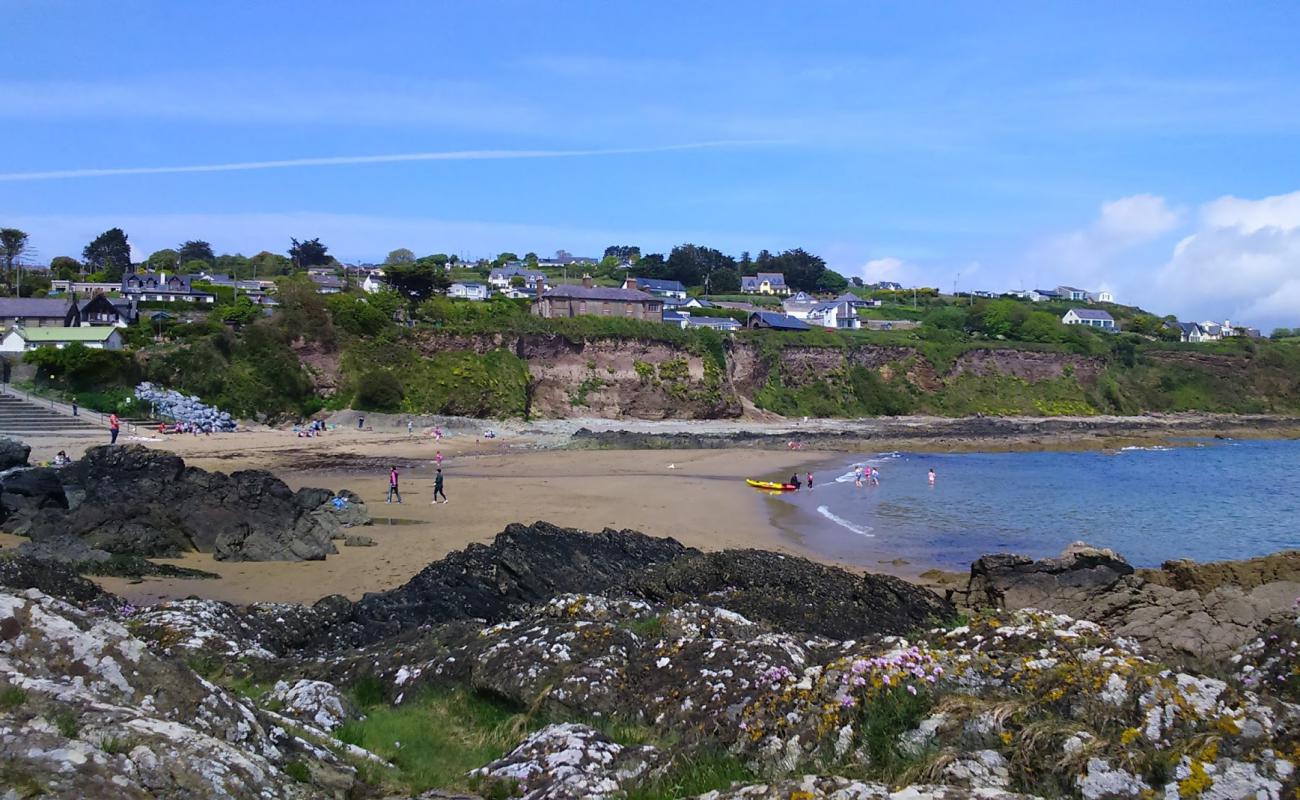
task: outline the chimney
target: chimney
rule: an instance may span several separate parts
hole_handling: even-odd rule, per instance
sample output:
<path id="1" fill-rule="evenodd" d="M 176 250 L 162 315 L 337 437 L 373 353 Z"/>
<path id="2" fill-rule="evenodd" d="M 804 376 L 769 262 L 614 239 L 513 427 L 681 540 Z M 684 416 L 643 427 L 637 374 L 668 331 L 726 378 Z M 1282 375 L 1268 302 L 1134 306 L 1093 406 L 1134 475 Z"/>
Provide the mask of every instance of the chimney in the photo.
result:
<path id="1" fill-rule="evenodd" d="M 584 274 L 582 278 L 582 286 L 585 288 L 590 289 L 594 287 L 594 283 L 592 278 L 590 274 Z"/>
<path id="2" fill-rule="evenodd" d="M 634 276 L 629 276 L 626 280 L 626 288 L 632 290 L 638 289 L 637 280 Z"/>
<path id="3" fill-rule="evenodd" d="M 544 277 L 540 276 L 536 280 L 536 291 L 537 299 L 541 299 L 545 289 L 545 281 Z"/>

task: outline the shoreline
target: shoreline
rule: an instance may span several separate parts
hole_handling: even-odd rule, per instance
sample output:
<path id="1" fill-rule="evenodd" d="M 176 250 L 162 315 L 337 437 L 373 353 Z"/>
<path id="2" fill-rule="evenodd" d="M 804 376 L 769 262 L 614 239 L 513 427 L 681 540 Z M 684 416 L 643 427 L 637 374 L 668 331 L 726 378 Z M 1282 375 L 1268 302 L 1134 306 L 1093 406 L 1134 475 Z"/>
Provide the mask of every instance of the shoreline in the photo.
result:
<path id="1" fill-rule="evenodd" d="M 438 443 L 424 435 L 406 436 L 404 417 L 366 431 L 341 428 L 313 440 L 270 428 L 209 437 L 177 436 L 139 443 L 182 456 L 188 465 L 226 472 L 252 468 L 268 469 L 294 488 L 310 486 L 357 491 L 377 520 L 397 519 L 355 530 L 377 540 L 376 547 L 343 547 L 322 562 L 217 562 L 206 552 L 158 561 L 219 573 L 217 580 L 92 578 L 104 588 L 140 604 L 190 595 L 239 603 L 269 601 L 310 603 L 334 593 L 358 600 L 364 593 L 399 587 L 432 562 L 472 544 L 488 542 L 510 523 L 540 521 L 582 530 L 633 529 L 704 550 L 755 548 L 796 556 L 853 571 L 891 574 L 942 592 L 965 575 L 946 566 L 905 559 L 881 543 L 863 546 L 860 557 L 843 557 L 854 545 L 819 547 L 817 524 L 800 518 L 801 510 L 744 486 L 745 477 L 788 476 L 791 471 L 823 473 L 856 452 L 864 459 L 886 452 L 945 453 L 1096 450 L 1178 443 L 1194 435 L 1286 440 L 1300 435 L 1295 419 L 1182 415 L 1176 418 L 943 420 L 909 418 L 855 421 L 822 420 L 773 424 L 569 420 L 510 425 L 493 423 L 498 439 L 482 439 L 484 424 L 444 426 L 449 435 Z M 50 458 L 60 448 L 77 455 L 84 446 L 106 443 L 103 436 L 29 437 L 33 463 Z M 622 431 L 651 446 L 595 447 L 576 434 L 591 424 Z M 428 504 L 434 452 L 444 454 L 451 504 L 435 506 Z M 394 508 L 383 503 L 388 464 L 399 465 L 408 502 Z M 26 539 L 0 534 L 0 553 Z M 954 430 L 984 430 L 985 437 L 954 437 Z M 786 443 L 796 431 L 805 447 L 788 450 Z"/>

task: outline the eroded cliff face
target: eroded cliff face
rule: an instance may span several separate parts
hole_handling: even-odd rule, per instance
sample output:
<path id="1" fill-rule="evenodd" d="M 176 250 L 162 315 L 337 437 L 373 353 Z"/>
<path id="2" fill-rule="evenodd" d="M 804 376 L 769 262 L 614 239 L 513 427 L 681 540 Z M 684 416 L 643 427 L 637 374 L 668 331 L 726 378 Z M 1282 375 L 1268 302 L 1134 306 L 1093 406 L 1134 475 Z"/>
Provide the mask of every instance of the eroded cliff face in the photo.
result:
<path id="1" fill-rule="evenodd" d="M 1008 378 L 1030 385 L 1063 380 L 1076 382 L 1081 391 L 1094 385 L 1106 366 L 1103 360 L 1067 354 L 1003 349 L 981 349 L 963 353 L 941 371 L 915 348 L 896 346 L 866 346 L 843 348 L 788 345 L 775 352 L 762 350 L 755 342 L 727 341 L 721 353 L 698 353 L 670 343 L 609 338 L 575 341 L 559 335 L 528 334 L 517 336 L 424 334 L 413 343 L 419 353 L 510 351 L 526 363 L 529 375 L 527 407 L 530 416 L 538 418 L 600 417 L 650 419 L 724 419 L 741 417 L 746 407 L 763 406 L 764 387 L 823 395 L 833 399 L 852 391 L 851 375 L 872 372 L 895 391 L 912 396 L 916 410 L 944 412 L 927 404 L 928 398 L 942 395 L 954 382 L 970 379 L 994 380 Z M 322 391 L 338 385 L 338 375 L 322 369 Z M 851 400 L 843 404 L 847 417 L 870 412 Z"/>

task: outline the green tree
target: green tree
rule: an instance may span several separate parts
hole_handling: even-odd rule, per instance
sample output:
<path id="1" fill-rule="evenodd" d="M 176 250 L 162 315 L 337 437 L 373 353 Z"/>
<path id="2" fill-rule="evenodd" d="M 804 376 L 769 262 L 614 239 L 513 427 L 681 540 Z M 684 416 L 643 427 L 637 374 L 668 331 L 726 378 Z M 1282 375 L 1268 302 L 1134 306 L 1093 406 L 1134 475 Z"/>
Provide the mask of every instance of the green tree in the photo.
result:
<path id="1" fill-rule="evenodd" d="M 293 262 L 283 255 L 263 250 L 248 260 L 253 274 L 261 278 L 270 278 L 276 276 L 291 274 L 293 268 Z"/>
<path id="2" fill-rule="evenodd" d="M 826 269 L 822 273 L 818 281 L 817 287 L 819 291 L 828 292 L 838 294 L 844 291 L 848 288 L 848 280 L 842 275 L 832 270 Z"/>
<path id="3" fill-rule="evenodd" d="M 948 306 L 935 309 L 927 313 L 923 320 L 923 324 L 928 327 L 940 330 L 961 331 L 966 327 L 968 319 L 966 311 L 958 307 Z"/>
<path id="4" fill-rule="evenodd" d="M 822 277 L 826 269 L 824 260 L 799 248 L 795 248 L 774 256 L 766 251 L 761 251 L 755 265 L 756 271 L 767 272 L 778 272 L 784 275 L 786 285 L 795 290 L 817 291 Z"/>
<path id="5" fill-rule="evenodd" d="M 374 369 L 360 376 L 359 384 L 354 401 L 357 409 L 385 412 L 394 412 L 400 410 L 404 397 L 404 389 L 399 379 L 390 370 Z"/>
<path id="6" fill-rule="evenodd" d="M 75 280 L 80 274 L 82 267 L 81 263 L 75 259 L 67 256 L 58 256 L 51 260 L 50 269 L 52 276 L 62 280 Z"/>
<path id="7" fill-rule="evenodd" d="M 4 258 L 6 283 L 12 290 L 15 268 L 15 264 L 28 249 L 28 234 L 20 229 L 12 228 L 0 228 L 0 257 Z"/>
<path id="8" fill-rule="evenodd" d="M 193 261 L 202 261 L 206 265 L 201 269 L 208 269 L 215 261 L 215 256 L 209 243 L 201 240 L 190 240 L 183 243 L 178 250 L 178 261 L 183 264 Z"/>
<path id="9" fill-rule="evenodd" d="M 1012 337 L 1028 315 L 1028 311 L 1024 308 L 1023 304 L 1010 300 L 995 300 L 984 306 L 980 314 L 979 328 L 987 335 L 994 337 Z"/>
<path id="10" fill-rule="evenodd" d="M 169 248 L 165 248 L 150 254 L 144 263 L 144 267 L 150 271 L 174 271 L 178 269 L 178 265 L 181 264 L 179 251 Z"/>
<path id="11" fill-rule="evenodd" d="M 684 244 L 673 248 L 665 264 L 665 278 L 678 281 L 688 286 L 696 286 L 706 284 L 714 271 L 722 269 L 735 269 L 735 263 L 732 258 L 715 249 L 691 244 Z M 645 274 L 647 263 L 638 264 L 638 272 Z M 645 275 L 653 278 L 661 276 L 650 274 Z"/>
<path id="12" fill-rule="evenodd" d="M 735 269 L 725 267 L 715 270 L 710 277 L 709 292 L 717 294 L 726 294 L 739 292 L 741 284 L 739 272 Z"/>
<path id="13" fill-rule="evenodd" d="M 519 258 L 514 252 L 501 252 L 492 263 L 494 267 L 498 268 L 508 263 L 518 261 Z"/>
<path id="14" fill-rule="evenodd" d="M 1293 337 L 1299 335 L 1297 332 L 1285 327 L 1277 327 L 1271 333 L 1270 338 L 1274 340 L 1279 340 Z"/>
<path id="15" fill-rule="evenodd" d="M 223 254 L 216 257 L 213 266 L 214 271 L 221 273 L 228 274 L 237 279 L 246 279 L 252 276 L 252 269 L 250 260 L 240 254 Z"/>
<path id="16" fill-rule="evenodd" d="M 246 296 L 238 296 L 232 304 L 223 306 L 216 310 L 223 322 L 235 324 L 241 326 L 250 324 L 262 316 L 263 309 L 255 304 Z"/>
<path id="17" fill-rule="evenodd" d="M 204 272 L 209 269 L 211 265 L 209 262 L 195 259 L 182 263 L 177 271 L 183 274 L 198 274 Z"/>
<path id="18" fill-rule="evenodd" d="M 291 237 L 291 246 L 288 252 L 295 269 L 304 269 L 315 266 L 325 265 L 331 263 L 332 257 L 328 255 L 327 247 L 320 242 L 319 238 L 301 241 Z"/>
<path id="19" fill-rule="evenodd" d="M 406 264 L 413 263 L 416 259 L 415 254 L 409 248 L 398 248 L 389 252 L 385 260 L 384 265 L 391 265 Z"/>
<path id="20" fill-rule="evenodd" d="M 446 291 L 451 283 L 445 271 L 429 263 L 418 263 L 394 266 L 385 270 L 385 280 L 391 287 L 410 302 L 412 307 L 429 298 L 436 292 L 441 293 Z"/>
<path id="21" fill-rule="evenodd" d="M 304 275 L 295 275 L 278 281 L 277 297 L 281 305 L 275 319 L 290 342 L 299 339 L 318 342 L 327 349 L 333 349 L 336 343 L 336 335 L 325 297 L 318 293 L 315 284 Z"/>
<path id="22" fill-rule="evenodd" d="M 98 236 L 83 249 L 83 261 L 96 272 L 103 272 L 109 281 L 119 281 L 127 270 L 131 268 L 131 254 L 127 236 L 121 228 L 112 228 Z"/>
<path id="23" fill-rule="evenodd" d="M 1020 338 L 1025 341 L 1049 343 L 1056 343 L 1064 341 L 1066 332 L 1065 327 L 1055 315 L 1049 312 L 1039 311 L 1032 311 L 1021 327 Z"/>
<path id="24" fill-rule="evenodd" d="M 527 252 L 524 257 L 524 261 L 527 268 L 532 269 L 536 269 L 538 266 L 539 256 L 534 252 Z"/>

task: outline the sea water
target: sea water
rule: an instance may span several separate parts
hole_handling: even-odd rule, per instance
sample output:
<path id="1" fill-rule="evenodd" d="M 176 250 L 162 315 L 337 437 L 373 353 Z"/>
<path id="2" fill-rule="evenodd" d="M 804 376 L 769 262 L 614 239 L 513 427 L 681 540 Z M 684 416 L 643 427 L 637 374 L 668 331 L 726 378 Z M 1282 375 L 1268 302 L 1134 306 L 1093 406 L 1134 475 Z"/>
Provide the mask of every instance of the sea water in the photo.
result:
<path id="1" fill-rule="evenodd" d="M 1172 447 L 1129 447 L 1118 451 L 943 454 L 884 453 L 855 456 L 817 472 L 813 489 L 773 497 L 784 513 L 776 515 L 780 525 L 819 555 L 871 567 L 901 559 L 914 567 L 966 568 L 978 555 L 1008 551 L 1035 557 L 1054 556 L 1074 540 L 1115 549 L 1136 566 L 1157 566 L 1165 560 L 1186 557 L 1201 561 L 1246 558 L 1300 546 L 1300 441 L 1188 441 Z M 874 466 L 880 473 L 880 486 L 855 486 L 854 465 Z M 929 486 L 927 474 L 934 468 L 936 483 Z"/>

